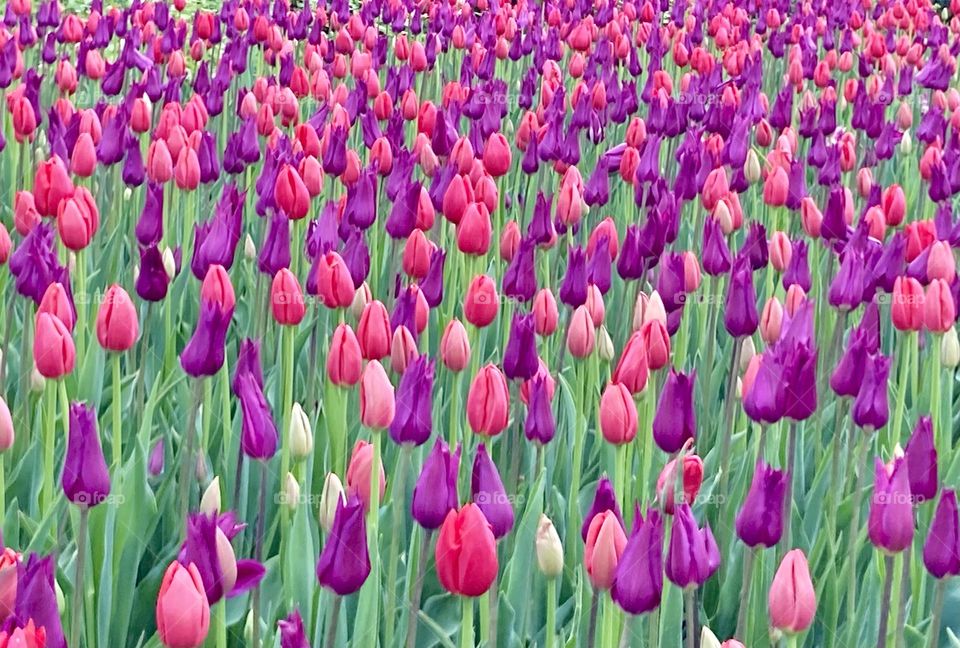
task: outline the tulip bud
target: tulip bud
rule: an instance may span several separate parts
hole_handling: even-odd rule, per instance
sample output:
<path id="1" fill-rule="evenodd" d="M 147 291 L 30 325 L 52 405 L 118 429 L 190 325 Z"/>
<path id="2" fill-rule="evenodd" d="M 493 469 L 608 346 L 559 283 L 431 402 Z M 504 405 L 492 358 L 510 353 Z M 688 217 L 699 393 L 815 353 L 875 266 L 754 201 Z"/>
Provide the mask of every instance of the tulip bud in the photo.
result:
<path id="1" fill-rule="evenodd" d="M 313 451 L 313 435 L 309 419 L 299 403 L 295 402 L 292 407 L 289 434 L 289 441 L 291 449 L 291 453 L 294 459 L 304 459 Z"/>
<path id="2" fill-rule="evenodd" d="M 899 145 L 900 152 L 905 155 L 910 155 L 913 149 L 913 145 L 912 138 L 909 131 L 904 132 Z"/>
<path id="3" fill-rule="evenodd" d="M 615 356 L 615 350 L 613 342 L 605 325 L 601 325 L 597 331 L 596 341 L 597 351 L 600 358 L 606 362 L 611 362 Z"/>
<path id="4" fill-rule="evenodd" d="M 707 626 L 703 626 L 701 634 L 700 643 L 700 648 L 722 648 L 720 641 L 716 636 Z"/>
<path id="5" fill-rule="evenodd" d="M 761 167 L 759 159 L 755 151 L 752 148 L 748 150 L 746 159 L 744 163 L 744 174 L 747 180 L 752 184 L 753 184 L 759 181 L 761 177 Z"/>
<path id="6" fill-rule="evenodd" d="M 35 366 L 32 369 L 31 374 L 30 389 L 35 393 L 43 393 L 45 386 L 45 378 Z"/>
<path id="7" fill-rule="evenodd" d="M 960 341 L 956 329 L 952 326 L 941 336 L 940 347 L 940 359 L 942 366 L 949 369 L 953 369 L 960 365 Z"/>
<path id="8" fill-rule="evenodd" d="M 327 474 L 321 495 L 319 509 L 319 521 L 321 526 L 325 532 L 329 533 L 333 526 L 334 519 L 337 508 L 340 504 L 345 503 L 344 489 L 341 480 L 336 474 L 331 472 Z"/>
<path id="9" fill-rule="evenodd" d="M 15 434 L 11 415 L 6 401 L 0 396 L 0 453 L 8 450 L 13 444 L 15 438 Z"/>
<path id="10" fill-rule="evenodd" d="M 164 268 L 168 276 L 172 280 L 176 275 L 176 270 L 177 264 L 173 252 L 169 247 L 165 247 L 162 256 L 162 260 Z"/>
<path id="11" fill-rule="evenodd" d="M 745 373 L 754 355 L 756 355 L 756 349 L 752 337 L 746 337 L 743 341 L 741 348 L 739 360 L 740 371 Z"/>
<path id="12" fill-rule="evenodd" d="M 205 514 L 216 514 L 220 512 L 221 508 L 221 493 L 219 476 L 215 476 L 202 495 L 200 506 L 200 511 Z"/>
<path id="13" fill-rule="evenodd" d="M 255 243 L 250 234 L 248 233 L 245 238 L 244 245 L 244 254 L 245 258 L 249 261 L 253 261 L 257 259 L 257 248 Z"/>
<path id="14" fill-rule="evenodd" d="M 282 504 L 295 511 L 300 500 L 301 493 L 300 486 L 295 477 L 292 473 L 287 472 L 284 481 L 282 499 Z"/>
<path id="15" fill-rule="evenodd" d="M 463 371 L 469 363 L 471 353 L 469 341 L 466 331 L 462 323 L 456 317 L 448 323 L 441 340 L 440 347 L 440 352 L 443 363 L 448 369 L 454 372 Z"/>
<path id="16" fill-rule="evenodd" d="M 554 578 L 559 577 L 563 570 L 564 564 L 563 548 L 558 534 L 551 520 L 546 515 L 541 514 L 536 534 L 535 545 L 538 564 L 540 571 L 548 578 Z"/>
<path id="17" fill-rule="evenodd" d="M 776 629 L 789 633 L 801 633 L 811 625 L 816 609 L 816 596 L 810 577 L 808 563 L 802 550 L 794 549 L 786 554 L 775 575 L 769 591 L 768 600 L 768 607 L 771 625 Z"/>

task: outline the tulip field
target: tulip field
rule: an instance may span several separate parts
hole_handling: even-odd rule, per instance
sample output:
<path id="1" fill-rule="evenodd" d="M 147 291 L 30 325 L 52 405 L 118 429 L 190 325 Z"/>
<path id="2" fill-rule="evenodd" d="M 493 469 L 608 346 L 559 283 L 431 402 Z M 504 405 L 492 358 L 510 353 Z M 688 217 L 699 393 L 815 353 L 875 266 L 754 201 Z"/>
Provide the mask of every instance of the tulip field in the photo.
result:
<path id="1" fill-rule="evenodd" d="M 960 302 L 960 0 L 221 0 L 3 1 L 0 36 L 0 648 L 633 648 L 960 648 L 960 436 L 957 315 Z"/>

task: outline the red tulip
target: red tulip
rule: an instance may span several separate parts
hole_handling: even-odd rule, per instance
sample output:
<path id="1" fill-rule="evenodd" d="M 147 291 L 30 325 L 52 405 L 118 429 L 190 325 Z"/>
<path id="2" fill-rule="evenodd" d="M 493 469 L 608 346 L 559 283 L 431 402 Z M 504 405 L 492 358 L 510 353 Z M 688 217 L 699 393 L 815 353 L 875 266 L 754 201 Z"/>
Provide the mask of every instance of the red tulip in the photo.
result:
<path id="1" fill-rule="evenodd" d="M 97 337 L 100 345 L 105 349 L 113 351 L 124 351 L 130 349 L 136 341 L 139 333 L 139 326 L 136 308 L 125 290 L 117 284 L 113 284 L 108 288 L 98 311 L 96 325 Z"/>
<path id="2" fill-rule="evenodd" d="M 923 327 L 924 313 L 924 297 L 923 288 L 917 280 L 911 277 L 898 277 L 895 281 L 891 301 L 891 315 L 894 327 L 902 331 L 918 331 Z"/>
<path id="3" fill-rule="evenodd" d="M 165 141 L 161 139 L 153 140 L 148 149 L 146 165 L 147 176 L 154 182 L 162 184 L 170 180 L 173 176 L 173 160 L 172 155 Z"/>
<path id="4" fill-rule="evenodd" d="M 682 482 L 683 500 L 688 504 L 692 505 L 696 499 L 701 487 L 703 479 L 704 465 L 702 460 L 698 455 L 690 454 L 683 457 Z M 664 511 L 669 514 L 673 513 L 675 502 L 675 488 L 677 480 L 676 471 L 677 459 L 673 459 L 665 465 L 658 478 L 656 486 L 657 499 L 663 503 Z"/>
<path id="5" fill-rule="evenodd" d="M 56 154 L 52 157 L 39 163 L 35 176 L 33 190 L 36 208 L 40 215 L 51 217 L 55 216 L 61 201 L 73 195 L 74 187 L 63 161 Z"/>
<path id="6" fill-rule="evenodd" d="M 186 567 L 174 560 L 167 568 L 157 597 L 156 612 L 157 631 L 162 643 L 169 648 L 196 648 L 203 643 L 209 630 L 210 610 L 203 582 L 197 568 L 193 563 Z"/>
<path id="7" fill-rule="evenodd" d="M 454 317 L 447 325 L 441 340 L 440 347 L 441 358 L 444 365 L 453 372 L 463 371 L 469 363 L 471 352 L 470 345 L 466 330 L 460 321 Z"/>
<path id="8" fill-rule="evenodd" d="M 364 358 L 370 360 L 379 360 L 389 355 L 392 336 L 389 315 L 384 305 L 377 299 L 366 304 L 361 315 L 358 326 L 358 342 Z"/>
<path id="9" fill-rule="evenodd" d="M 355 289 L 351 275 L 341 256 L 336 251 L 328 251 L 316 260 L 316 270 L 317 292 L 322 301 L 323 305 L 331 309 L 349 306 L 352 302 L 355 294 Z"/>
<path id="10" fill-rule="evenodd" d="M 277 205 L 287 216 L 293 220 L 304 218 L 308 214 L 310 200 L 309 193 L 301 177 L 291 165 L 285 163 L 277 175 L 274 186 L 274 198 Z"/>
<path id="11" fill-rule="evenodd" d="M 464 315 L 468 322 L 479 328 L 487 326 L 492 323 L 498 313 L 499 299 L 495 284 L 488 275 L 477 275 L 470 283 L 463 303 Z"/>
<path id="12" fill-rule="evenodd" d="M 768 606 L 770 622 L 773 627 L 788 633 L 801 633 L 810 626 L 816 611 L 816 598 L 810 575 L 806 557 L 800 549 L 793 549 L 785 555 L 775 575 L 769 591 Z"/>
<path id="13" fill-rule="evenodd" d="M 505 136 L 501 133 L 497 132 L 490 135 L 484 147 L 483 156 L 483 164 L 486 171 L 493 177 L 500 177 L 506 174 L 510 169 L 512 159 L 512 155 L 510 145 Z"/>
<path id="14" fill-rule="evenodd" d="M 477 256 L 482 256 L 486 254 L 491 243 L 492 229 L 489 211 L 484 203 L 471 203 L 465 210 L 456 228 L 457 242 L 458 249 L 465 254 Z"/>
<path id="15" fill-rule="evenodd" d="M 374 452 L 374 448 L 368 441 L 358 440 L 353 447 L 346 475 L 348 496 L 356 496 L 362 501 L 365 511 L 369 511 L 371 491 L 371 474 Z M 381 502 L 385 492 L 386 480 L 382 460 L 378 466 L 379 474 L 379 494 Z"/>
<path id="16" fill-rule="evenodd" d="M 590 523 L 584 549 L 584 566 L 593 587 L 598 590 L 607 590 L 612 586 L 618 563 L 627 543 L 627 539 L 618 517 L 613 511 L 604 510 L 593 517 Z"/>
<path id="17" fill-rule="evenodd" d="M 637 394 L 643 391 L 646 385 L 649 373 L 647 354 L 644 340 L 639 330 L 631 335 L 623 351 L 612 376 L 612 381 L 622 383 L 629 389 L 632 394 Z"/>
<path id="18" fill-rule="evenodd" d="M 281 268 L 274 277 L 271 289 L 271 306 L 274 319 L 281 325 L 296 326 L 303 320 L 306 310 L 303 294 L 299 282 L 294 274 L 288 268 Z"/>
<path id="19" fill-rule="evenodd" d="M 469 390 L 467 401 L 467 412 L 468 422 L 474 433 L 492 437 L 500 433 L 506 428 L 508 421 L 510 398 L 505 377 L 501 370 L 494 364 L 486 364 L 475 376 Z"/>
<path id="20" fill-rule="evenodd" d="M 640 331 L 646 351 L 647 366 L 651 371 L 655 371 L 667 365 L 670 359 L 670 337 L 665 325 L 658 319 L 653 319 L 644 323 Z"/>
<path id="21" fill-rule="evenodd" d="M 928 329 L 934 332 L 943 333 L 952 328 L 956 319 L 956 308 L 949 284 L 943 279 L 938 278 L 933 280 L 928 287 L 924 300 L 924 321 Z"/>
<path id="22" fill-rule="evenodd" d="M 492 586 L 498 571 L 498 563 L 495 539 L 489 523 L 476 504 L 468 503 L 459 510 L 449 511 L 439 531 L 435 552 L 437 575 L 442 586 L 451 593 L 472 597 L 481 596 Z"/>
<path id="23" fill-rule="evenodd" d="M 96 150 L 93 139 L 89 133 L 81 133 L 77 138 L 71 157 L 70 164 L 71 171 L 77 176 L 85 178 L 92 176 L 96 168 L 97 162 Z"/>
<path id="24" fill-rule="evenodd" d="M 73 339 L 69 330 L 59 318 L 47 312 L 39 312 L 36 319 L 36 329 L 33 349 L 34 363 L 39 373 L 46 378 L 58 379 L 72 372 L 74 368 L 76 352 Z"/>
<path id="25" fill-rule="evenodd" d="M 201 300 L 221 305 L 222 310 L 232 312 L 236 303 L 235 293 L 229 276 L 225 268 L 218 264 L 213 264 L 208 269 L 201 286 Z"/>
<path id="26" fill-rule="evenodd" d="M 535 329 L 538 335 L 545 337 L 551 335 L 556 329 L 558 325 L 559 313 L 555 297 L 549 288 L 542 288 L 535 294 L 533 305 L 533 310 L 535 321 Z"/>
<path id="27" fill-rule="evenodd" d="M 362 357 L 360 345 L 351 327 L 346 324 L 341 324 L 335 329 L 327 356 L 327 376 L 332 383 L 339 386 L 353 386 L 360 380 L 362 368 Z"/>
<path id="28" fill-rule="evenodd" d="M 89 190 L 84 187 L 78 187 L 72 196 L 60 201 L 57 213 L 57 226 L 60 237 L 66 247 L 77 252 L 87 247 L 99 228 L 99 210 Z"/>
<path id="29" fill-rule="evenodd" d="M 71 302 L 63 285 L 58 282 L 52 282 L 46 289 L 37 310 L 37 314 L 45 312 L 55 316 L 64 324 L 68 331 L 73 331 L 75 323 L 75 313 Z"/>
<path id="30" fill-rule="evenodd" d="M 15 196 L 14 209 L 14 222 L 15 228 L 21 236 L 26 236 L 41 219 L 35 204 L 34 194 L 28 191 L 18 191 Z"/>
<path id="31" fill-rule="evenodd" d="M 389 427 L 395 415 L 395 402 L 394 389 L 381 363 L 377 360 L 370 360 L 364 370 L 361 377 L 359 394 L 360 400 L 360 417 L 362 425 L 374 429 L 385 429 Z"/>
<path id="32" fill-rule="evenodd" d="M 200 180 L 200 171 L 199 158 L 196 151 L 190 145 L 184 145 L 179 152 L 174 169 L 174 177 L 177 187 L 183 190 L 190 191 L 195 189 L 199 186 Z"/>
<path id="33" fill-rule="evenodd" d="M 590 355 L 595 345 L 596 331 L 593 320 L 585 305 L 580 305 L 573 313 L 568 330 L 567 345 L 569 351 L 573 357 L 584 358 Z"/>
<path id="34" fill-rule="evenodd" d="M 634 439 L 637 433 L 638 424 L 637 409 L 630 390 L 623 384 L 610 382 L 606 387 L 601 397 L 599 411 L 601 431 L 605 440 L 611 444 L 618 445 L 628 443 Z"/>

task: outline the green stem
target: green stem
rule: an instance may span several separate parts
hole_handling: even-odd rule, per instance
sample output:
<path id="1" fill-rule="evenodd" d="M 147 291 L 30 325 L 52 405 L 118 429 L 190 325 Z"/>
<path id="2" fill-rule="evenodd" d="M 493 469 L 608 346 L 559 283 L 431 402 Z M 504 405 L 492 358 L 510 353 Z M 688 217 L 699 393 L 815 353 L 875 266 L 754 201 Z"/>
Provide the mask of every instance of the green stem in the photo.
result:
<path id="1" fill-rule="evenodd" d="M 76 576 L 74 586 L 74 594 L 72 604 L 71 627 L 71 638 L 70 645 L 80 646 L 79 640 L 81 627 L 82 605 L 86 597 L 84 582 L 84 571 L 86 559 L 86 547 L 88 531 L 88 507 L 80 504 L 79 511 L 80 518 L 77 539 L 77 555 Z"/>
<path id="2" fill-rule="evenodd" d="M 737 337 L 734 343 L 727 386 L 727 390 L 724 395 L 725 402 L 724 415 L 724 426 L 721 432 L 721 460 L 720 493 L 721 498 L 726 497 L 729 477 L 729 467 L 732 437 L 733 433 L 733 409 L 735 398 L 737 371 L 739 364 L 739 358 L 743 342 L 743 337 Z"/>
<path id="3" fill-rule="evenodd" d="M 698 633 L 696 625 L 694 608 L 696 604 L 695 597 L 695 589 L 686 589 L 683 593 L 685 616 L 686 621 L 685 626 L 685 644 L 686 648 L 696 648 L 698 644 Z"/>
<path id="4" fill-rule="evenodd" d="M 735 638 L 744 639 L 745 635 L 747 612 L 749 605 L 749 600 L 752 576 L 755 563 L 756 554 L 756 550 L 752 548 L 745 548 L 745 553 L 742 574 L 742 582 L 739 600 L 739 608 L 735 633 Z"/>
<path id="5" fill-rule="evenodd" d="M 894 556 L 887 554 L 884 558 L 885 577 L 880 611 L 877 644 L 877 648 L 885 648 L 887 643 L 887 630 L 890 611 L 894 571 Z"/>
<path id="6" fill-rule="evenodd" d="M 256 530 L 254 556 L 256 561 L 261 563 L 263 550 L 266 509 L 266 493 L 268 486 L 268 479 L 267 463 L 259 460 L 260 468 L 259 501 Z M 259 584 L 253 591 L 252 600 L 252 648 L 261 648 L 260 637 L 261 588 Z"/>
<path id="7" fill-rule="evenodd" d="M 420 551 L 418 556 L 417 575 L 413 591 L 412 591 L 406 639 L 406 648 L 415 648 L 418 622 L 418 615 L 426 570 L 429 560 L 428 554 L 432 535 L 432 531 L 428 529 L 423 532 Z"/>
<path id="8" fill-rule="evenodd" d="M 333 648 L 336 644 L 336 638 L 342 601 L 342 597 L 338 595 L 333 595 L 333 604 L 331 608 L 331 616 L 329 626 L 326 633 L 326 648 Z"/>
<path id="9" fill-rule="evenodd" d="M 943 578 L 936 581 L 935 592 L 935 597 L 931 623 L 928 632 L 927 644 L 929 648 L 937 648 L 939 641 L 941 621 L 946 589 L 946 582 Z"/>
<path id="10" fill-rule="evenodd" d="M 648 615 L 648 648 L 659 648 L 659 608 L 652 610 Z"/>
<path id="11" fill-rule="evenodd" d="M 194 459 L 195 454 L 196 426 L 197 413 L 202 395 L 202 387 L 203 379 L 194 379 L 192 390 L 192 396 L 187 427 L 184 431 L 180 461 L 180 490 L 179 494 L 180 510 L 179 523 L 184 525 L 189 508 L 190 490 L 192 477 L 195 472 Z"/>
<path id="12" fill-rule="evenodd" d="M 112 456 L 114 469 L 119 468 L 122 462 L 122 426 L 121 377 L 120 354 L 115 352 L 112 356 L 112 404 L 111 402 L 113 420 L 112 449 Z"/>
<path id="13" fill-rule="evenodd" d="M 900 594 L 896 626 L 895 630 L 896 644 L 897 648 L 904 648 L 905 644 L 905 631 L 906 615 L 908 604 L 911 594 L 911 565 L 912 547 L 908 547 L 901 555 L 902 564 L 900 576 Z"/>
<path id="14" fill-rule="evenodd" d="M 462 599 L 462 617 L 460 637 L 460 644 L 461 648 L 474 648 L 474 624 L 473 620 L 474 612 L 473 608 L 474 604 L 473 598 L 465 596 Z"/>
<path id="15" fill-rule="evenodd" d="M 859 552 L 859 521 L 865 478 L 867 471 L 864 461 L 868 445 L 866 431 L 859 431 L 857 435 L 855 455 L 856 459 L 852 467 L 858 470 L 856 485 L 853 495 L 853 507 L 851 511 L 851 518 L 848 530 L 847 541 L 850 548 L 847 559 L 850 563 L 849 568 L 847 590 L 847 619 L 852 620 L 847 625 L 846 637 L 843 645 L 851 646 L 855 645 L 854 636 L 858 624 L 854 622 L 856 611 L 856 600 L 858 575 L 856 568 L 857 557 Z"/>
<path id="16" fill-rule="evenodd" d="M 399 460 L 396 466 L 395 480 L 391 489 L 393 516 L 390 550 L 388 558 L 388 565 L 384 614 L 387 619 L 393 618 L 395 607 L 395 596 L 396 578 L 398 569 L 399 547 L 400 538 L 405 535 L 406 528 L 404 514 L 406 506 L 405 480 L 409 465 L 412 446 L 405 443 L 401 448 Z M 394 623 L 385 623 L 385 646 L 393 646 Z M 374 463 L 374 470 L 377 471 L 377 467 Z"/>
<path id="17" fill-rule="evenodd" d="M 46 408 L 44 426 L 44 475 L 42 491 L 42 515 L 48 514 L 52 507 L 54 499 L 55 449 L 55 438 L 56 432 L 55 425 L 57 398 L 57 386 L 54 380 L 48 380 L 45 401 Z M 63 421 L 65 430 L 69 429 L 69 418 Z"/>
<path id="18" fill-rule="evenodd" d="M 215 608 L 216 644 L 216 648 L 227 648 L 226 612 L 226 600 L 224 599 Z"/>
<path id="19" fill-rule="evenodd" d="M 556 578 L 548 578 L 546 585 L 546 615 L 545 638 L 545 648 L 555 648 L 556 644 L 556 623 L 557 601 L 557 587 Z"/>

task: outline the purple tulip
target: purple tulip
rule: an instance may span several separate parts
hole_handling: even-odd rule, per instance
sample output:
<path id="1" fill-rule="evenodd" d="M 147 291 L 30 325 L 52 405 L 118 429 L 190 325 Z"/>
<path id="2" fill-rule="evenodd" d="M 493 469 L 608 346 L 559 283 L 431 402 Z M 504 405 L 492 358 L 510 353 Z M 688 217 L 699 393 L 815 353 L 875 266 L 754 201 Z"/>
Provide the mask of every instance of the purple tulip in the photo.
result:
<path id="1" fill-rule="evenodd" d="M 930 416 L 920 417 L 904 450 L 905 458 L 907 466 L 911 493 L 917 502 L 921 502 L 935 498 L 939 485 L 938 478 L 937 451 L 935 445 L 933 425 Z"/>
<path id="2" fill-rule="evenodd" d="M 654 610 L 660 605 L 663 586 L 663 522 L 658 509 L 649 509 L 645 521 L 637 510 L 634 527 L 618 563 L 611 591 L 611 597 L 622 609 L 631 614 L 638 615 Z"/>
<path id="3" fill-rule="evenodd" d="M 727 331 L 732 337 L 740 337 L 751 335 L 757 330 L 759 323 L 759 317 L 756 306 L 756 295 L 749 260 L 745 257 L 739 257 L 734 263 L 728 288 L 724 308 L 724 324 Z"/>
<path id="4" fill-rule="evenodd" d="M 589 510 L 584 518 L 581 530 L 581 535 L 585 542 L 588 533 L 590 524 L 593 518 L 598 514 L 607 510 L 612 511 L 620 522 L 622 527 L 623 524 L 621 512 L 613 486 L 610 480 L 604 475 L 598 481 L 593 501 Z"/>
<path id="5" fill-rule="evenodd" d="M 295 610 L 284 619 L 278 621 L 277 624 L 280 631 L 280 648 L 310 648 L 310 644 L 306 637 L 303 625 L 303 620 L 298 610 Z"/>
<path id="6" fill-rule="evenodd" d="M 225 340 L 233 312 L 212 301 L 202 300 L 201 303 L 199 319 L 194 333 L 180 355 L 181 368 L 189 375 L 195 377 L 211 376 L 216 374 L 223 365 Z"/>
<path id="7" fill-rule="evenodd" d="M 402 375 L 396 394 L 395 415 L 389 429 L 389 433 L 394 442 L 401 444 L 421 445 L 428 440 L 432 432 L 432 417 L 434 361 L 422 354 L 411 361 Z"/>
<path id="8" fill-rule="evenodd" d="M 546 381 L 543 377 L 533 377 L 528 401 L 527 414 L 524 425 L 524 432 L 527 439 L 544 445 L 548 443 L 554 438 L 556 431 L 555 419 L 553 413 Z"/>
<path id="9" fill-rule="evenodd" d="M 908 467 L 904 458 L 899 457 L 894 460 L 892 468 L 888 468 L 878 457 L 875 461 L 875 475 L 874 492 L 869 514 L 868 531 L 869 538 L 874 545 L 891 553 L 896 553 L 904 550 L 912 543 L 914 532 L 913 499 L 910 490 Z"/>
<path id="10" fill-rule="evenodd" d="M 221 516 L 214 514 L 197 513 L 190 515 L 187 521 L 186 539 L 178 557 L 179 561 L 184 565 L 194 564 L 200 574 L 209 604 L 213 605 L 223 598 L 236 596 L 257 586 L 266 573 L 265 566 L 254 560 L 235 560 L 236 572 L 229 577 L 232 582 L 226 581 L 227 575 L 223 572 L 221 543 L 229 543 L 235 534 L 242 528 L 235 525 L 232 514 Z"/>
<path id="11" fill-rule="evenodd" d="M 413 491 L 411 507 L 411 515 L 424 529 L 435 530 L 441 526 L 448 512 L 458 508 L 457 478 L 460 454 L 460 447 L 452 454 L 443 439 L 438 438 L 425 461 Z"/>
<path id="12" fill-rule="evenodd" d="M 960 576 L 960 518 L 958 511 L 956 494 L 954 490 L 944 488 L 940 500 L 937 506 L 923 550 L 923 561 L 927 569 L 935 578 L 942 579 L 948 576 Z"/>
<path id="13" fill-rule="evenodd" d="M 509 380 L 518 379 L 525 380 L 532 377 L 536 374 L 539 364 L 536 346 L 535 322 L 533 314 L 522 315 L 516 312 L 512 318 L 509 337 L 504 351 L 503 366 L 504 373 Z"/>
<path id="14" fill-rule="evenodd" d="M 52 556 L 42 557 L 32 553 L 27 560 L 19 564 L 17 578 L 16 600 L 14 608 L 14 617 L 19 625 L 25 625 L 31 618 L 38 627 L 43 627 L 46 634 L 45 648 L 67 648 L 61 625 L 54 580 L 55 564 Z"/>
<path id="15" fill-rule="evenodd" d="M 316 571 L 317 577 L 321 586 L 327 587 L 340 596 L 345 596 L 358 591 L 366 580 L 371 571 L 366 534 L 363 502 L 357 497 L 352 495 L 347 502 L 339 501 L 330 534 L 320 555 Z"/>
<path id="16" fill-rule="evenodd" d="M 761 545 L 769 548 L 777 544 L 782 537 L 784 516 L 784 498 L 789 477 L 784 471 L 778 470 L 758 461 L 751 484 L 743 504 L 736 518 L 736 534 L 747 546 L 754 547 Z"/>
<path id="17" fill-rule="evenodd" d="M 876 430 L 881 428 L 889 421 L 888 392 L 888 378 L 892 359 L 882 354 L 878 354 L 867 359 L 862 383 L 853 405 L 852 415 L 854 423 L 861 427 Z"/>
<path id="18" fill-rule="evenodd" d="M 82 507 L 93 507 L 103 502 L 110 493 L 110 478 L 100 443 L 95 410 L 82 403 L 73 403 L 70 408 L 69 434 L 66 454 L 62 476 L 62 484 L 65 495 L 72 502 Z"/>
<path id="19" fill-rule="evenodd" d="M 652 425 L 652 432 L 656 443 L 664 452 L 671 453 L 678 452 L 688 440 L 695 439 L 696 435 L 697 421 L 693 400 L 696 371 L 686 374 L 671 368 L 662 390 Z"/>
<path id="20" fill-rule="evenodd" d="M 504 488 L 496 466 L 487 453 L 485 444 L 481 443 L 477 447 L 472 470 L 471 487 L 471 497 L 489 522 L 495 537 L 500 538 L 510 532 L 514 524 L 514 513 L 511 501 Z"/>
<path id="21" fill-rule="evenodd" d="M 720 553 L 712 533 L 708 525 L 702 529 L 698 528 L 691 509 L 687 503 L 682 503 L 675 511 L 670 540 L 665 566 L 665 573 L 668 579 L 681 588 L 703 585 L 713 574 L 720 565 Z"/>

